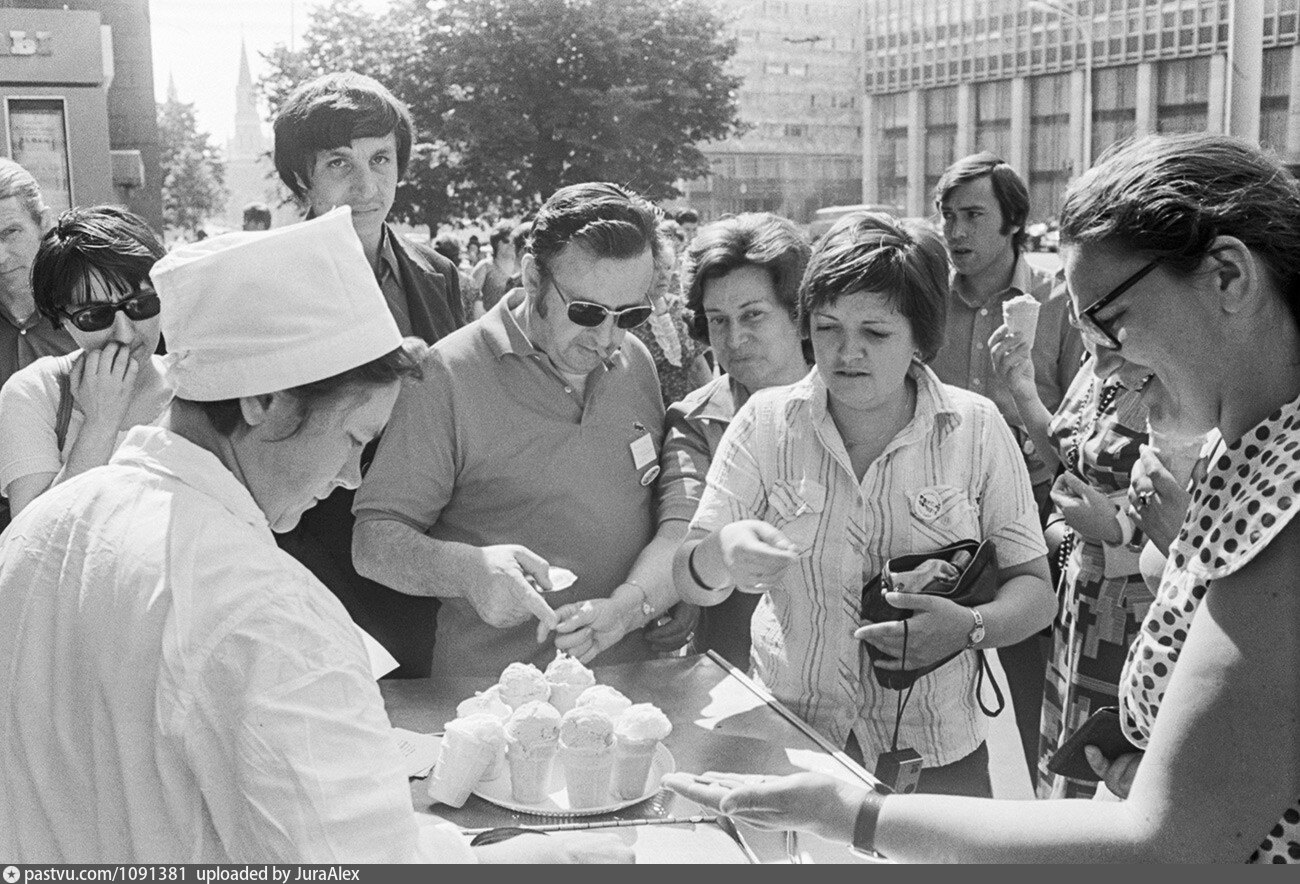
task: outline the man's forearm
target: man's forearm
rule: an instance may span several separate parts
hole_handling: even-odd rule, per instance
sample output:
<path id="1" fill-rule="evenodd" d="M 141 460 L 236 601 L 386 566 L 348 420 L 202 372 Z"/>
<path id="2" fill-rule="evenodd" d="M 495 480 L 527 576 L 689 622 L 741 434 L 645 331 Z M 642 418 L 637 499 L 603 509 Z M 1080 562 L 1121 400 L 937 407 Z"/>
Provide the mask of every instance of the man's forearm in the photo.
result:
<path id="1" fill-rule="evenodd" d="M 458 597 L 466 596 L 465 583 L 483 572 L 480 549 L 471 545 L 434 539 L 401 522 L 390 519 L 372 519 L 356 523 L 353 534 L 352 549 L 354 565 L 359 574 L 398 591 L 415 596 Z"/>
<path id="2" fill-rule="evenodd" d="M 681 600 L 673 579 L 673 556 L 685 536 L 689 523 L 681 520 L 670 520 L 660 525 L 655 536 L 637 557 L 624 583 L 634 584 L 642 588 L 647 601 L 655 611 L 656 616 L 662 614 Z"/>

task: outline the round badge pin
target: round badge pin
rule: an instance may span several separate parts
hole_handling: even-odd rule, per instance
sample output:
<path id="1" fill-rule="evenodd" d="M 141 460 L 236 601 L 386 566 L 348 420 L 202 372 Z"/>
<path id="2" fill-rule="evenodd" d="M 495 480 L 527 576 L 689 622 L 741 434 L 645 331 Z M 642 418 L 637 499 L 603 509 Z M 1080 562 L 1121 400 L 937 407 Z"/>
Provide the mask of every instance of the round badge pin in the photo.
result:
<path id="1" fill-rule="evenodd" d="M 941 506 L 942 500 L 938 491 L 931 488 L 921 490 L 916 496 L 915 501 L 916 514 L 925 521 L 929 521 L 938 516 Z"/>
<path id="2" fill-rule="evenodd" d="M 660 472 L 660 467 L 657 465 L 653 465 L 643 474 L 640 480 L 640 484 L 644 487 L 649 485 L 656 479 Z"/>

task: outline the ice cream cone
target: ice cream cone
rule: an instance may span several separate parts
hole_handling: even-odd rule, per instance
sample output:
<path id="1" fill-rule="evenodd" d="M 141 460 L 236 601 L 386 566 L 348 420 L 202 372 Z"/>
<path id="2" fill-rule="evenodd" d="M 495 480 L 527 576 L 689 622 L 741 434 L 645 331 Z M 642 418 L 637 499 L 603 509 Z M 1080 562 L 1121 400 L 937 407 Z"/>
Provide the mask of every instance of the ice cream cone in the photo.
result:
<path id="1" fill-rule="evenodd" d="M 611 778 L 614 764 L 614 754 L 612 746 L 596 749 L 576 749 L 561 745 L 559 756 L 564 769 L 570 809 L 578 809 L 598 807 L 609 803 Z"/>
<path id="2" fill-rule="evenodd" d="M 473 790 L 499 755 L 497 746 L 450 731 L 443 738 L 441 753 L 429 779 L 428 794 L 431 799 L 458 808 L 463 806 Z"/>
<path id="3" fill-rule="evenodd" d="M 614 752 L 614 793 L 619 799 L 628 800 L 645 795 L 648 790 L 648 779 L 655 750 L 660 741 L 656 739 L 634 740 L 616 736 Z"/>
<path id="4" fill-rule="evenodd" d="M 510 771 L 513 800 L 528 804 L 539 804 L 546 800 L 550 791 L 550 781 L 553 765 L 558 749 L 558 741 L 542 744 L 536 744 L 527 749 L 516 739 L 508 739 L 506 755 Z"/>
<path id="5" fill-rule="evenodd" d="M 1004 322 L 1011 331 L 1020 337 L 1032 348 L 1035 341 L 1038 317 L 1041 306 L 1038 300 L 1027 294 L 1023 294 L 1002 303 Z"/>
<path id="6" fill-rule="evenodd" d="M 1158 455 L 1161 462 L 1172 475 L 1179 486 L 1185 487 L 1190 479 L 1195 466 L 1199 460 L 1205 441 L 1204 435 L 1186 435 L 1161 431 L 1148 426 L 1148 444 Z"/>

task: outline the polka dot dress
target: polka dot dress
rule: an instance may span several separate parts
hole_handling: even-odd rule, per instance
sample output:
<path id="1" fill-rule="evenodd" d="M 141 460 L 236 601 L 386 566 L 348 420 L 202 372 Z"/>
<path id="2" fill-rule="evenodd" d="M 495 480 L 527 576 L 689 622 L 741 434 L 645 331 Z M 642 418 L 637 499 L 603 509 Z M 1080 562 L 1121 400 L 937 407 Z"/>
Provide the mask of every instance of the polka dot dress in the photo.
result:
<path id="1" fill-rule="evenodd" d="M 1286 405 L 1238 441 L 1215 455 L 1203 480 L 1195 487 L 1181 533 L 1173 543 L 1158 597 L 1152 605 L 1139 638 L 1132 644 L 1119 685 L 1124 729 L 1134 744 L 1145 747 L 1194 615 L 1213 580 L 1238 571 L 1269 545 L 1300 507 L 1300 402 L 1299 398 Z M 1300 800 L 1293 804 L 1252 855 L 1250 862 L 1300 863 Z"/>

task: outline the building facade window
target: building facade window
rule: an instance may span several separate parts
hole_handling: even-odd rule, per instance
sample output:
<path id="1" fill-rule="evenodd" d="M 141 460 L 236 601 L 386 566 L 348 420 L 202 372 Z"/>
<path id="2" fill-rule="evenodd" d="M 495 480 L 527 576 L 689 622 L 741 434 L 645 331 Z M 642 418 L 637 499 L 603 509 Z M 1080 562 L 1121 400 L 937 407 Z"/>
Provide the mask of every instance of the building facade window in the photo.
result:
<path id="1" fill-rule="evenodd" d="M 1205 131 L 1208 117 L 1209 57 L 1201 57 L 1168 60 L 1157 63 L 1158 92 L 1157 105 L 1157 131 L 1164 133 Z"/>
<path id="2" fill-rule="evenodd" d="M 1093 71 L 1093 120 L 1091 152 L 1093 157 L 1099 157 L 1110 145 L 1133 135 L 1136 128 L 1136 105 L 1137 65 L 1122 66 Z"/>
<path id="3" fill-rule="evenodd" d="M 1292 62 L 1292 50 L 1290 46 L 1265 49 L 1263 53 L 1263 71 L 1261 97 L 1260 142 L 1263 147 L 1271 149 L 1280 155 L 1286 155 L 1289 108 L 1289 90 Z"/>

